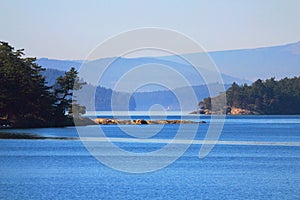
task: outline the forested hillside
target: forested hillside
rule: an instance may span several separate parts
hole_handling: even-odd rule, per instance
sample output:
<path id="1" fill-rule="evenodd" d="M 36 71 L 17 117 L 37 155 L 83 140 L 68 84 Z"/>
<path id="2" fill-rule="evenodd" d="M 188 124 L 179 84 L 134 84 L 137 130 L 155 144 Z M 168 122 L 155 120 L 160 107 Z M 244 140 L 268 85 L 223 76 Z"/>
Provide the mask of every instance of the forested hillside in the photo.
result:
<path id="1" fill-rule="evenodd" d="M 227 104 L 227 113 L 232 113 L 232 109 L 236 109 L 236 108 L 244 110 L 244 112 L 251 114 L 293 114 L 300 114 L 300 76 L 298 77 L 290 78 L 286 78 L 276 81 L 274 77 L 263 81 L 259 79 L 249 86 L 246 84 L 242 85 L 238 85 L 234 82 L 232 85 L 226 92 Z M 206 98 L 198 104 L 204 111 L 205 109 L 210 110 L 211 108 L 211 103 L 212 99 Z M 215 100 L 219 97 L 214 97 L 213 100 Z"/>

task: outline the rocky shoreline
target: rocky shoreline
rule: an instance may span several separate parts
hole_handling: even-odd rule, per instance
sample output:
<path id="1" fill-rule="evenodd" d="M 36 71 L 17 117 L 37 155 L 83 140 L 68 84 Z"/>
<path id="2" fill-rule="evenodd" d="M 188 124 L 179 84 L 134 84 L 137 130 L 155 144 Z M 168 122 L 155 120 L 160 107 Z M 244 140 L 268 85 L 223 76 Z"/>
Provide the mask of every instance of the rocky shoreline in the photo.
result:
<path id="1" fill-rule="evenodd" d="M 215 115 L 225 114 L 226 111 L 226 115 L 259 115 L 260 113 L 246 109 L 234 107 L 227 107 L 226 109 L 213 112 L 211 110 L 207 109 L 203 109 L 194 111 L 188 114 L 203 114 L 208 115 L 217 114 Z"/>
<path id="2" fill-rule="evenodd" d="M 24 129 L 29 128 L 44 128 L 57 127 L 76 126 L 80 126 L 97 125 L 101 124 L 102 125 L 141 125 L 162 124 L 189 124 L 206 123 L 205 121 L 195 122 L 196 121 L 186 120 L 147 120 L 143 119 L 131 120 L 124 120 L 112 118 L 100 118 L 92 119 L 85 117 L 81 118 L 74 118 L 66 123 L 62 124 L 59 126 L 44 125 L 40 125 L 29 123 L 23 123 L 22 126 L 0 125 L 0 129 L 7 129 L 20 128 Z"/>
<path id="3" fill-rule="evenodd" d="M 94 119 L 94 121 L 96 124 L 107 125 L 118 125 L 116 124 L 125 125 L 141 125 L 160 124 L 192 124 L 203 123 L 207 123 L 204 121 L 198 122 L 187 120 L 146 120 L 142 119 L 134 120 L 122 120 L 118 119 L 102 118 L 98 118 Z"/>

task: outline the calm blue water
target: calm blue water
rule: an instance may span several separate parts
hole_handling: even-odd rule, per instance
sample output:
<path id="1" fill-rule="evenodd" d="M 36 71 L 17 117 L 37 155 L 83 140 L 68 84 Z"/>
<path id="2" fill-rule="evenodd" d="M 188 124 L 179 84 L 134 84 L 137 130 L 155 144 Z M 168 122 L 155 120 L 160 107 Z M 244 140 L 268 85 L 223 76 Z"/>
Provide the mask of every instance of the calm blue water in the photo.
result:
<path id="1" fill-rule="evenodd" d="M 226 120 L 222 133 L 219 140 L 223 141 L 250 142 L 272 142 L 276 145 L 236 145 L 227 144 L 215 146 L 208 156 L 203 159 L 199 159 L 198 154 L 202 144 L 193 144 L 178 160 L 167 167 L 157 171 L 143 174 L 131 174 L 114 170 L 102 164 L 90 154 L 79 140 L 0 140 L 0 199 L 300 199 L 300 145 L 295 145 L 300 143 L 300 116 L 230 116 Z M 73 126 L 68 128 L 9 130 L 11 132 L 27 133 L 52 136 L 78 137 L 77 131 Z M 150 139 L 172 139 L 180 125 L 168 125 L 161 127 L 157 125 L 149 126 L 136 126 L 132 128 L 145 132 L 157 131 L 156 135 L 150 137 Z M 148 143 L 116 142 L 115 144 L 127 151 L 138 152 L 147 152 L 159 149 L 165 145 L 160 143 Z M 106 136 L 116 138 L 134 138 L 122 132 L 123 127 L 113 126 L 103 126 Z M 79 127 L 89 137 L 97 137 L 98 126 Z M 210 123 L 200 124 L 195 140 L 202 140 Z M 187 135 L 191 132 L 191 125 L 183 125 Z M 288 146 L 277 145 L 276 142 L 288 142 Z M 201 117 L 201 120 L 209 121 L 209 117 Z M 102 150 L 109 153 L 109 149 Z"/>

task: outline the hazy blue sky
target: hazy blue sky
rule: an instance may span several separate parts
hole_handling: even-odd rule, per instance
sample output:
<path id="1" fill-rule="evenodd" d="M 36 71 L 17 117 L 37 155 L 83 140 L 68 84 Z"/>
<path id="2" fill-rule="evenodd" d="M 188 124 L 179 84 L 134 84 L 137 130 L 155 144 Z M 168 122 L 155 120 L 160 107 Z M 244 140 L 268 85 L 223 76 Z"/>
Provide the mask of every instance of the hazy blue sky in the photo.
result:
<path id="1" fill-rule="evenodd" d="M 24 48 L 28 56 L 68 59 L 83 59 L 97 45 L 109 37 L 128 30 L 144 27 L 159 27 L 173 29 L 187 35 L 195 40 L 209 51 L 267 46 L 290 43 L 300 41 L 300 0 L 206 0 L 180 0 L 151 0 L 147 1 L 137 0 L 47 0 L 0 0 L 0 24 L 1 28 L 0 39 L 8 42 L 17 48 Z"/>

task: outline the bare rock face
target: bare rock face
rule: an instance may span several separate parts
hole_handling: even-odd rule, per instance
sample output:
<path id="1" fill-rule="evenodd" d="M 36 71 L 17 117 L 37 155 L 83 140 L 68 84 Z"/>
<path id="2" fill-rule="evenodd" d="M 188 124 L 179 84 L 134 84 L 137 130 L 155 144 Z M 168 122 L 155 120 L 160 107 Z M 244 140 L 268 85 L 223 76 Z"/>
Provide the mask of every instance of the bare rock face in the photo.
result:
<path id="1" fill-rule="evenodd" d="M 247 115 L 252 114 L 250 110 L 238 108 L 232 107 L 230 113 L 232 115 Z"/>

